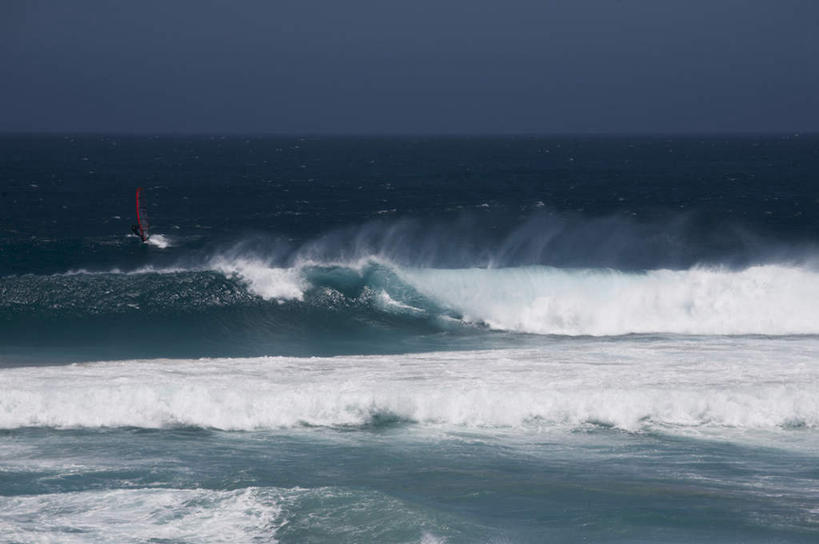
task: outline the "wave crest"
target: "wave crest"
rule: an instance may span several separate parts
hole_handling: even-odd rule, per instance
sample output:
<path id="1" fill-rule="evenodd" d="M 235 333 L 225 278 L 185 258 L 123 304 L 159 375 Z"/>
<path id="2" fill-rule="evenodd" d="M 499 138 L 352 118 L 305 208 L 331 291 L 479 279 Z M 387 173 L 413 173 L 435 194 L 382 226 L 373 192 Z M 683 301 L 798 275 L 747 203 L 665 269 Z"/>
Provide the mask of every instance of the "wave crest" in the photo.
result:
<path id="1" fill-rule="evenodd" d="M 641 273 L 626 273 L 610 270 L 569 270 L 539 267 L 503 269 L 470 269 L 466 270 L 402 269 L 398 273 L 420 292 L 445 306 L 460 312 L 466 320 L 484 323 L 495 329 L 527 333 L 569 335 L 618 335 L 635 333 L 720 334 L 819 334 L 819 273 L 803 268 L 768 265 L 736 271 L 722 269 L 658 270 Z"/>
<path id="2" fill-rule="evenodd" d="M 374 260 L 349 266 L 334 266 L 304 265 L 288 268 L 272 268 L 255 261 L 237 260 L 228 265 L 218 264 L 218 269 L 244 281 L 250 291 L 266 299 L 302 300 L 306 291 L 312 288 L 338 287 L 329 274 L 357 279 L 384 296 L 392 307 L 443 309 L 459 315 L 464 321 L 487 325 L 495 330 L 550 335 L 619 335 L 637 333 L 662 333 L 707 335 L 766 334 L 770 335 L 819 334 L 819 307 L 813 302 L 819 299 L 819 273 L 805 267 L 766 265 L 739 270 L 708 268 L 638 272 L 592 269 L 560 269 L 548 267 L 445 269 L 399 267 L 383 261 Z"/>
<path id="3" fill-rule="evenodd" d="M 221 256 L 198 268 L 147 268 L 132 272 L 89 273 L 82 271 L 56 276 L 20 276 L 0 279 L 0 317 L 14 323 L 21 316 L 70 317 L 74 326 L 87 316 L 122 315 L 190 316 L 219 308 L 243 315 L 244 328 L 276 323 L 311 330 L 317 321 L 374 324 L 396 330 L 413 329 L 419 320 L 440 331 L 451 330 L 448 322 L 482 326 L 501 331 L 544 335 L 597 336 L 662 333 L 690 335 L 786 335 L 819 334 L 819 272 L 806 266 L 764 265 L 738 270 L 699 267 L 686 270 L 657 270 L 633 272 L 599 269 L 564 269 L 544 267 L 444 269 L 403 267 L 376 257 L 350 263 L 302 262 L 285 267 L 253 257 Z M 230 328 L 230 322 L 219 317 L 219 326 Z M 392 320 L 398 314 L 406 320 Z"/>

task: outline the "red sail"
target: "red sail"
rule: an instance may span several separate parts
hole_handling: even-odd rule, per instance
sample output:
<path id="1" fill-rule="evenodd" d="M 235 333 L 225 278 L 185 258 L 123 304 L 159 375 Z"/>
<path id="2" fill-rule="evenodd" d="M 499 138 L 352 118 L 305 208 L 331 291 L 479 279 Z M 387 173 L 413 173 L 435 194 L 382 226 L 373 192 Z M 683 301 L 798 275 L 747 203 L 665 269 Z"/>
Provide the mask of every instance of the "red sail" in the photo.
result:
<path id="1" fill-rule="evenodd" d="M 136 191 L 136 202 L 137 220 L 141 237 L 143 241 L 147 240 L 150 234 L 149 230 L 150 226 L 143 196 L 143 190 L 140 186 Z"/>

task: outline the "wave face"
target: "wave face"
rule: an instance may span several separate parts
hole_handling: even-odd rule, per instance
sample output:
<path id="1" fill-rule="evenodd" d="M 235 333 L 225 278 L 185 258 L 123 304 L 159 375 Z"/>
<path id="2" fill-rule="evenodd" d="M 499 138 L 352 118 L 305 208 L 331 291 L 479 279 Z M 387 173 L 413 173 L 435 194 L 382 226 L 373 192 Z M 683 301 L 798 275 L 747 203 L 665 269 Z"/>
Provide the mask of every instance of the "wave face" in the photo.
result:
<path id="1" fill-rule="evenodd" d="M 819 228 L 819 135 L 793 137 L 225 138 L 0 135 L 0 540 L 64 542 L 557 542 L 604 541 L 655 542 L 814 542 L 819 525 L 817 467 L 819 444 Z M 148 244 L 131 235 L 135 188 L 141 186 L 153 233 Z"/>
<path id="2" fill-rule="evenodd" d="M 401 351 L 412 339 L 432 336 L 431 347 L 442 334 L 479 333 L 478 329 L 449 316 L 447 311 L 399 280 L 391 268 L 372 263 L 358 268 L 338 266 L 315 266 L 279 268 L 256 261 L 217 261 L 209 269 L 187 270 L 173 269 L 99 273 L 82 272 L 50 276 L 23 276 L 0 279 L 0 342 L 9 347 L 20 346 L 20 351 L 46 350 L 51 358 L 75 351 L 73 359 L 140 356 L 241 355 L 276 354 L 305 355 L 365 352 Z"/>
<path id="3" fill-rule="evenodd" d="M 734 340 L 649 341 L 627 340 L 605 346 L 595 340 L 556 343 L 547 349 L 527 349 L 449 352 L 409 355 L 355 356 L 324 358 L 267 358 L 176 360 L 159 359 L 6 369 L 0 372 L 3 394 L 0 400 L 0 428 L 47 427 L 141 427 L 192 426 L 233 430 L 287 428 L 299 426 L 367 426 L 403 422 L 450 427 L 533 429 L 575 429 L 598 424 L 631 431 L 662 429 L 675 432 L 693 428 L 716 429 L 766 429 L 819 426 L 819 368 L 813 363 L 819 355 L 814 341 L 787 339 L 774 344 L 762 339 L 742 338 Z"/>
<path id="4" fill-rule="evenodd" d="M 12 359 L 84 360 L 164 357 L 362 354 L 501 347 L 533 341 L 525 335 L 615 336 L 632 334 L 763 335 L 817 334 L 817 247 L 815 238 L 819 217 L 813 181 L 819 168 L 815 138 L 474 138 L 470 139 L 118 138 L 6 137 L 0 153 L 0 172 L 8 182 L 0 193 L 0 365 Z M 152 237 L 146 245 L 130 235 L 136 186 L 140 186 L 152 220 Z"/>
<path id="5" fill-rule="evenodd" d="M 130 273 L 80 273 L 52 276 L 24 276 L 0 279 L 0 339 L 5 345 L 70 350 L 94 346 L 95 357 L 225 355 L 373 353 L 412 349 L 412 342 L 427 342 L 432 350 L 464 338 L 493 338 L 492 332 L 550 335 L 623 335 L 641 333 L 716 335 L 772 335 L 819 334 L 819 310 L 813 302 L 819 298 L 819 274 L 806 268 L 769 265 L 734 271 L 721 269 L 663 270 L 634 273 L 600 270 L 568 270 L 543 267 L 450 270 L 406 268 L 372 260 L 352 265 L 275 267 L 256 260 L 216 260 L 208 270 L 153 270 Z"/>
<path id="6" fill-rule="evenodd" d="M 206 269 L 149 269 L 128 273 L 120 272 L 8 277 L 0 279 L 0 338 L 6 345 L 67 347 L 112 344 L 139 356 L 218 354 L 242 355 L 271 354 L 291 355 L 394 351 L 422 337 L 431 350 L 462 338 L 491 338 L 493 332 L 545 335 L 602 336 L 637 334 L 725 335 L 819 335 L 819 273 L 808 267 L 769 265 L 737 270 L 706 268 L 649 271 L 638 273 L 593 269 L 572 270 L 541 267 L 486 269 L 441 269 L 402 267 L 375 258 L 347 265 L 310 263 L 281 268 L 252 258 L 214 259 Z"/>

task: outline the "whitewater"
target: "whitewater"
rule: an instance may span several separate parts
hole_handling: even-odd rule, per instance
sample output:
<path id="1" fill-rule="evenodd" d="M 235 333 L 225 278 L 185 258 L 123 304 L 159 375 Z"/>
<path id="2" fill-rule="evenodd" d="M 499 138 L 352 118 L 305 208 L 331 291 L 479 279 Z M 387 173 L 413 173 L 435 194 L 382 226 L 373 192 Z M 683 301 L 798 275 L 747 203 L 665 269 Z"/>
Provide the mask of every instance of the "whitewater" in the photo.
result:
<path id="1" fill-rule="evenodd" d="M 453 269 L 404 267 L 379 257 L 369 257 L 350 262 L 300 262 L 286 267 L 252 256 L 227 258 L 219 255 L 198 266 L 147 267 L 126 272 L 119 270 L 93 272 L 81 270 L 51 276 L 10 278 L 0 285 L 5 296 L 0 308 L 8 310 L 34 303 L 54 309 L 88 307 L 84 301 L 89 289 L 105 288 L 96 312 L 107 312 L 133 295 L 132 286 L 152 282 L 152 290 L 163 289 L 148 304 L 167 307 L 182 303 L 203 306 L 226 306 L 255 298 L 265 301 L 319 306 L 366 300 L 373 312 L 418 313 L 456 317 L 462 322 L 485 326 L 493 330 L 543 335 L 598 336 L 662 333 L 689 335 L 819 335 L 819 271 L 808 265 L 766 264 L 739 269 L 700 266 L 685 270 L 663 269 L 629 272 L 607 269 L 565 269 L 541 266 Z M 220 275 L 218 287 L 209 291 L 205 281 L 193 292 L 191 281 L 202 280 L 207 272 Z M 60 286 L 59 292 L 42 288 Z"/>
<path id="2" fill-rule="evenodd" d="M 759 338 L 726 339 L 624 339 L 612 344 L 597 341 L 555 342 L 545 349 L 439 352 L 409 355 L 314 358 L 277 357 L 180 360 L 138 360 L 85 363 L 51 367 L 6 369 L 0 372 L 0 429 L 36 427 L 70 428 L 123 427 L 155 428 L 189 426 L 230 430 L 251 430 L 314 426 L 364 426 L 387 422 L 458 429 L 507 429 L 525 433 L 578 429 L 598 425 L 634 432 L 657 430 L 676 434 L 694 429 L 715 433 L 796 428 L 814 429 L 819 423 L 819 349 L 814 339 L 789 338 L 775 343 Z"/>
<path id="3" fill-rule="evenodd" d="M 752 266 L 742 270 L 701 267 L 685 270 L 649 270 L 638 274 L 608 269 L 582 269 L 570 270 L 546 267 L 445 269 L 399 267 L 380 259 L 366 259 L 352 265 L 335 265 L 364 276 L 370 267 L 385 267 L 406 284 L 439 306 L 457 311 L 467 321 L 485 324 L 494 329 L 526 333 L 565 335 L 615 335 L 658 332 L 707 335 L 766 334 L 819 334 L 819 307 L 813 302 L 819 299 L 819 271 L 808 267 L 779 265 Z M 309 282 L 311 271 L 323 267 L 314 263 L 288 268 L 270 267 L 259 261 L 245 260 L 229 263 L 217 259 L 216 270 L 241 279 L 253 293 L 269 300 L 303 300 L 305 291 L 315 286 Z"/>
<path id="4" fill-rule="evenodd" d="M 819 266 L 816 137 L 796 138 L 274 138 L 8 137 L 0 137 L 0 412 L 0 542 L 186 542 L 381 542 L 414 543 L 639 542 L 814 543 L 819 533 Z M 135 186 L 142 186 L 152 232 L 147 244 L 129 234 Z"/>

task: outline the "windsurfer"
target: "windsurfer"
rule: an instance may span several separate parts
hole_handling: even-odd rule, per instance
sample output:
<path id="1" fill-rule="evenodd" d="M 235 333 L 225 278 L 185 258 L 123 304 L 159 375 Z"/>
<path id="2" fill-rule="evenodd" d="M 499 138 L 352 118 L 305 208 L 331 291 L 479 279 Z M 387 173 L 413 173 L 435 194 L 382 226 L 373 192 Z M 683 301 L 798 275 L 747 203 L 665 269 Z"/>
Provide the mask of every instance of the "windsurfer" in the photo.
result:
<path id="1" fill-rule="evenodd" d="M 143 235 L 140 229 L 139 225 L 133 224 L 132 223 L 131 228 L 132 232 L 137 236 L 144 242 L 146 239 Z"/>

